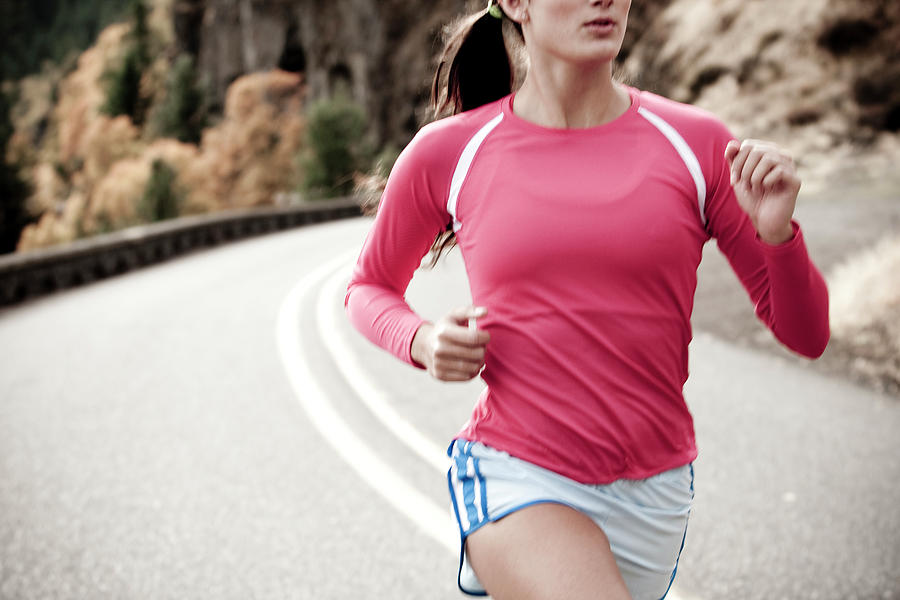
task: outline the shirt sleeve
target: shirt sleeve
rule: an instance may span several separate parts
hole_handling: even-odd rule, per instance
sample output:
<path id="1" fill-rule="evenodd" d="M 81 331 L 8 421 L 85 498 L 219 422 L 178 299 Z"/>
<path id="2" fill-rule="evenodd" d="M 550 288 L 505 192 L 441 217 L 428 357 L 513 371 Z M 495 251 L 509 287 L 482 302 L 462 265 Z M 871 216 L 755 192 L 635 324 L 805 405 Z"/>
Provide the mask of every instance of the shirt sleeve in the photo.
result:
<path id="1" fill-rule="evenodd" d="M 828 293 L 824 279 L 809 257 L 801 229 L 796 222 L 792 222 L 794 235 L 787 241 L 777 246 L 769 245 L 760 239 L 748 216 L 739 205 L 730 182 L 730 172 L 724 156 L 726 143 L 733 138 L 724 126 L 720 126 L 712 152 L 712 174 L 706 206 L 707 228 L 743 285 L 755 306 L 756 315 L 773 333 L 778 340 L 793 351 L 810 358 L 815 358 L 823 354 L 829 338 Z"/>
<path id="2" fill-rule="evenodd" d="M 409 364 L 422 368 L 411 357 L 410 348 L 414 335 L 424 320 L 412 310 L 405 299 L 405 293 L 414 273 L 439 232 L 445 229 L 451 218 L 444 204 L 449 184 L 445 156 L 426 127 L 413 140 L 398 157 L 387 182 L 374 223 L 367 236 L 352 274 L 345 298 L 345 308 L 352 325 L 373 342 Z"/>

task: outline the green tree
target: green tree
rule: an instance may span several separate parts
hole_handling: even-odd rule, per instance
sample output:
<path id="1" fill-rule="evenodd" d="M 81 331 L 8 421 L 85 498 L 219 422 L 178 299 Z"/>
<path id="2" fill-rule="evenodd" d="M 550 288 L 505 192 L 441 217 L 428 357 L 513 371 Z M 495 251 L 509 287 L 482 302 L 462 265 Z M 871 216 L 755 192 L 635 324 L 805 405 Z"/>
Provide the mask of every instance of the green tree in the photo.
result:
<path id="1" fill-rule="evenodd" d="M 163 137 L 175 138 L 183 142 L 196 144 L 200 141 L 202 132 L 207 123 L 207 116 L 204 92 L 198 82 L 198 76 L 193 58 L 187 54 L 181 54 L 175 61 L 168 79 L 166 93 L 162 103 L 156 111 L 154 119 L 157 134 Z"/>
<path id="2" fill-rule="evenodd" d="M 17 79 L 40 70 L 42 63 L 48 60 L 59 64 L 72 55 L 82 51 L 95 41 L 98 34 L 104 27 L 125 15 L 130 0 L 30 0 L 26 1 L 2 0 L 0 4 L 0 70 L 10 79 Z"/>
<path id="3" fill-rule="evenodd" d="M 307 125 L 307 150 L 303 160 L 304 174 L 303 188 L 312 196 L 332 197 L 351 194 L 354 187 L 353 177 L 355 173 L 367 170 L 369 152 L 364 142 L 366 127 L 366 117 L 363 109 L 353 102 L 343 93 L 332 99 L 318 102 L 312 105 L 309 111 Z"/>
<path id="4" fill-rule="evenodd" d="M 150 34 L 147 22 L 147 11 L 143 0 L 134 0 L 132 7 L 132 28 L 121 63 L 105 75 L 107 98 L 101 110 L 111 116 L 128 115 L 135 124 L 142 124 L 149 104 L 146 98 L 142 95 L 141 82 L 144 72 L 150 64 Z"/>
<path id="5" fill-rule="evenodd" d="M 32 220 L 25 207 L 25 203 L 30 191 L 28 184 L 20 178 L 17 167 L 6 162 L 6 148 L 13 130 L 9 115 L 11 103 L 8 97 L 0 91 L 0 254 L 14 251 L 23 228 Z"/>
<path id="6" fill-rule="evenodd" d="M 150 30 L 148 24 L 148 11 L 144 0 L 132 0 L 131 7 L 131 30 L 128 37 L 130 43 L 130 47 L 134 52 L 136 64 L 140 67 L 141 71 L 145 70 L 151 63 L 151 46 L 152 42 Z"/>
<path id="7" fill-rule="evenodd" d="M 141 98 L 140 83 L 142 76 L 142 69 L 136 52 L 131 48 L 126 51 L 121 65 L 108 75 L 107 86 L 107 99 L 101 110 L 110 116 L 129 115 L 135 123 L 139 122 Z"/>
<path id="8" fill-rule="evenodd" d="M 152 164 L 151 174 L 138 207 L 138 213 L 143 220 L 153 222 L 178 217 L 181 201 L 180 195 L 176 187 L 176 179 L 177 175 L 173 168 L 161 159 L 156 159 Z"/>

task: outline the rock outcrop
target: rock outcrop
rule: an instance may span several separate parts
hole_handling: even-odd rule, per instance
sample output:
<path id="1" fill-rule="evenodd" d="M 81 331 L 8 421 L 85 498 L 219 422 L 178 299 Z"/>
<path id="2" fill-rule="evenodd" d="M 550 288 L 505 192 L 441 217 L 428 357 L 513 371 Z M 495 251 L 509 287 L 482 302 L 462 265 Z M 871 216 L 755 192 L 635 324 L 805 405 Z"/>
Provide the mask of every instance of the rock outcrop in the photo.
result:
<path id="1" fill-rule="evenodd" d="M 777 0 L 720 0 L 713 6 L 706 0 L 674 0 L 655 16 L 640 41 L 624 63 L 624 72 L 631 81 L 675 99 L 700 105 L 721 116 L 741 134 L 776 136 L 802 146 L 798 150 L 824 152 L 844 142 L 869 142 L 881 132 L 896 133 L 900 128 L 900 64 L 895 60 L 900 53 L 900 4 L 883 0 L 815 0 L 787 3 Z"/>
<path id="2" fill-rule="evenodd" d="M 340 85 L 349 89 L 353 98 L 367 110 L 371 120 L 373 140 L 379 145 L 390 141 L 399 145 L 407 142 L 422 118 L 433 60 L 442 25 L 467 8 L 465 0 L 441 0 L 425 4 L 396 0 L 177 0 L 174 5 L 175 30 L 181 49 L 197 55 L 200 69 L 208 78 L 215 103 L 223 101 L 228 85 L 239 76 L 248 72 L 278 68 L 289 71 L 304 72 L 308 97 L 312 101 L 330 96 Z"/>

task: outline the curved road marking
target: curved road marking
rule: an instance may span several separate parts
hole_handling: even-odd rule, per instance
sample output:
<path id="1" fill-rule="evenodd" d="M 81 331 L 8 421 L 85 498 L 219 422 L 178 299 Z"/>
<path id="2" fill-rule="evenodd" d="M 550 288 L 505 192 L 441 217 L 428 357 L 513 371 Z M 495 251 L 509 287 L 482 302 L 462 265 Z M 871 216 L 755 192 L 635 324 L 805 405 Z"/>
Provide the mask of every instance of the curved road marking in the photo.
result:
<path id="1" fill-rule="evenodd" d="M 358 475 L 399 512 L 409 518 L 426 534 L 454 554 L 459 550 L 450 519 L 449 508 L 442 510 L 431 500 L 405 481 L 399 474 L 377 456 L 371 447 L 358 437 L 342 419 L 311 372 L 300 342 L 303 333 L 299 321 L 302 303 L 307 293 L 349 258 L 345 254 L 321 266 L 297 282 L 285 298 L 279 310 L 276 326 L 278 351 L 296 398 L 322 436 L 345 462 L 356 471 Z"/>
<path id="2" fill-rule="evenodd" d="M 379 421 L 398 439 L 429 464 L 441 473 L 445 473 L 449 465 L 445 451 L 425 436 L 391 406 L 386 393 L 382 391 L 367 373 L 355 351 L 341 332 L 346 329 L 344 324 L 340 322 L 337 315 L 343 315 L 343 311 L 338 311 L 334 301 L 342 284 L 346 282 L 347 272 L 343 268 L 336 271 L 322 287 L 317 304 L 317 322 L 320 336 L 327 350 L 344 378 L 360 399 Z"/>

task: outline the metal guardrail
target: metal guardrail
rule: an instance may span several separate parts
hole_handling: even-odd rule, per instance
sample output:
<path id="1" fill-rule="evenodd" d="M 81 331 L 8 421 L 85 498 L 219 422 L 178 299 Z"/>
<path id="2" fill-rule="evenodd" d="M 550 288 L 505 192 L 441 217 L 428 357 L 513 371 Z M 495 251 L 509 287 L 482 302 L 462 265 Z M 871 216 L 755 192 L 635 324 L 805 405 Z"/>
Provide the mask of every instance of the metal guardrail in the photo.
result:
<path id="1" fill-rule="evenodd" d="M 59 290 L 81 285 L 153 264 L 196 250 L 258 235 L 310 224 L 357 216 L 361 214 L 357 198 L 344 198 L 288 207 L 247 209 L 184 217 L 162 222 L 128 228 L 111 233 L 78 240 L 66 245 L 0 256 L 0 306 L 10 305 Z"/>

